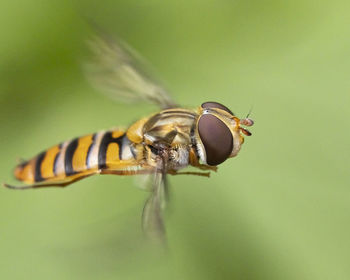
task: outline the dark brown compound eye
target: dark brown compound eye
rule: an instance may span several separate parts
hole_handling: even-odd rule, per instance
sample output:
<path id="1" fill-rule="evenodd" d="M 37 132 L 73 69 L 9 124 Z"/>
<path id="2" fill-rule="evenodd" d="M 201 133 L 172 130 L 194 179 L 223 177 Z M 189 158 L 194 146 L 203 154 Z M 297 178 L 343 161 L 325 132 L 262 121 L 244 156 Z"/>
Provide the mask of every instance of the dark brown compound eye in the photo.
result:
<path id="1" fill-rule="evenodd" d="M 206 102 L 201 105 L 201 106 L 203 109 L 208 108 L 216 108 L 221 109 L 231 114 L 232 115 L 234 115 L 230 109 L 229 109 L 225 106 L 219 103 L 215 102 Z"/>
<path id="2" fill-rule="evenodd" d="M 212 115 L 208 114 L 205 114 L 200 117 L 198 125 L 198 129 L 200 138 L 204 146 L 206 154 L 206 160 L 208 165 L 217 165 L 225 161 L 230 155 L 232 151 L 233 147 L 233 138 L 231 132 L 224 122 Z"/>

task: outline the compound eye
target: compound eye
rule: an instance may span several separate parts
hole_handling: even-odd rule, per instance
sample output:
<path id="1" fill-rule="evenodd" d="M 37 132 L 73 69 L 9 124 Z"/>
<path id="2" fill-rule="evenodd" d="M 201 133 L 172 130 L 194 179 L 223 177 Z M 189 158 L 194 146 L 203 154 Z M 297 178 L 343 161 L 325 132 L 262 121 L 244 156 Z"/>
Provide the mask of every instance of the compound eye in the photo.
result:
<path id="1" fill-rule="evenodd" d="M 203 109 L 208 108 L 216 108 L 221 109 L 231 114 L 232 115 L 234 115 L 230 109 L 229 109 L 225 106 L 219 103 L 215 102 L 206 102 L 201 105 L 201 106 Z"/>
<path id="2" fill-rule="evenodd" d="M 198 124 L 198 129 L 200 138 L 204 146 L 206 154 L 206 160 L 208 165 L 214 166 L 219 164 L 225 161 L 230 155 L 232 151 L 233 147 L 233 138 L 231 132 L 224 122 L 212 115 L 208 114 L 205 114 L 200 117 Z"/>

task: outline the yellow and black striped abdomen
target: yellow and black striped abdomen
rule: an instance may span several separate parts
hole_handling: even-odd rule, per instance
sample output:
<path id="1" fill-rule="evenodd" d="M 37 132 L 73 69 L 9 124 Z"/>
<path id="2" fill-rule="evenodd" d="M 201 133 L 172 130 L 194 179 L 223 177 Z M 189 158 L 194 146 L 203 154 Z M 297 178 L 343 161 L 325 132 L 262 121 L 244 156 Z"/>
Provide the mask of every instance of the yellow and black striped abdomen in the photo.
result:
<path id="1" fill-rule="evenodd" d="M 92 134 L 70 140 L 50 148 L 36 156 L 36 157 L 17 166 L 15 170 L 15 177 L 19 180 L 32 184 L 53 182 L 60 183 L 72 181 L 96 173 L 100 170 L 106 169 L 111 162 L 115 165 L 119 162 L 133 159 L 130 142 L 124 131 L 115 130 L 113 131 L 104 131 L 94 134 Z"/>

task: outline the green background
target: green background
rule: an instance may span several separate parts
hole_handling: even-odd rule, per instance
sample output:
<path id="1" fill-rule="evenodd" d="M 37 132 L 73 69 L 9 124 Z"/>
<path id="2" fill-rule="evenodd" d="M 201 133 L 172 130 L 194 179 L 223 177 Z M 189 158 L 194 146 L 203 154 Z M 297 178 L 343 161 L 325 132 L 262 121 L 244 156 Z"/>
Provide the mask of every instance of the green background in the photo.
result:
<path id="1" fill-rule="evenodd" d="M 223 0 L 163 1 L 158 0 L 106 1 L 84 1 L 53 0 L 13 1 L 2 1 L 0 13 L 0 122 L 1 140 L 0 180 L 15 184 L 12 173 L 17 158 L 30 158 L 40 151 L 64 140 L 115 126 L 126 126 L 158 108 L 142 104 L 127 106 L 113 102 L 90 87 L 80 69 L 86 55 L 85 41 L 92 32 L 85 19 L 92 19 L 110 33 L 119 35 L 149 60 L 170 89 L 178 103 L 197 108 L 203 101 L 214 100 L 223 103 L 243 118 L 253 105 L 252 117 L 256 122 L 238 157 L 225 162 L 210 179 L 186 176 L 170 177 L 173 198 L 167 220 L 168 250 L 155 249 L 143 239 L 140 224 L 141 211 L 148 194 L 136 187 L 134 178 L 95 176 L 63 189 L 47 189 L 23 191 L 0 189 L 0 279 L 270 279 L 350 279 L 350 187 L 349 183 L 350 33 L 349 1 L 275 0 L 227 1 Z"/>

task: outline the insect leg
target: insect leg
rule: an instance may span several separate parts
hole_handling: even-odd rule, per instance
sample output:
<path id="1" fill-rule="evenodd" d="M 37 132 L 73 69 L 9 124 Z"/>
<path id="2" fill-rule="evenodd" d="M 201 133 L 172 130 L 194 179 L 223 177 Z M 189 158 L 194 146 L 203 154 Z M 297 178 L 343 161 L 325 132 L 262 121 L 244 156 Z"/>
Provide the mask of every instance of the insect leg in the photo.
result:
<path id="1" fill-rule="evenodd" d="M 174 170 L 170 170 L 169 169 L 168 174 L 173 175 L 193 175 L 205 177 L 210 177 L 210 172 L 187 172 L 183 171 L 185 172 L 181 172 Z"/>

